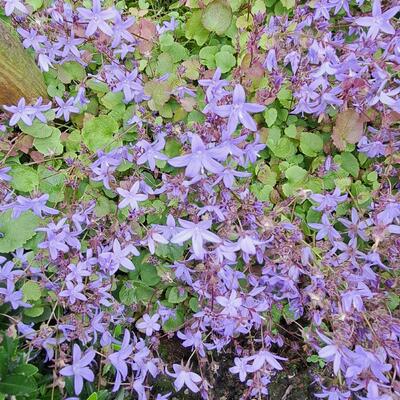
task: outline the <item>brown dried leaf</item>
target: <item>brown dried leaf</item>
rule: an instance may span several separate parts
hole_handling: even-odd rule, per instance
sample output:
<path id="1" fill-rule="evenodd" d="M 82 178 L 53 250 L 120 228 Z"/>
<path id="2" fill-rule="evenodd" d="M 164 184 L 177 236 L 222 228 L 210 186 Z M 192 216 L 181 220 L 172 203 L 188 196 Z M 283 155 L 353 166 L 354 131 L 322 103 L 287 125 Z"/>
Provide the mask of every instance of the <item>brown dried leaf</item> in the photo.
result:
<path id="1" fill-rule="evenodd" d="M 33 137 L 32 137 L 28 135 L 24 135 L 16 144 L 14 149 L 19 150 L 26 154 L 28 154 L 33 144 Z"/>
<path id="2" fill-rule="evenodd" d="M 361 138 L 363 134 L 364 130 L 364 124 L 366 120 L 366 117 L 362 115 L 357 113 L 354 109 L 349 109 L 342 112 L 337 115 L 335 125 L 333 129 L 332 137 L 333 143 L 339 150 L 345 150 L 347 144 L 356 144 Z"/>
<path id="3" fill-rule="evenodd" d="M 185 98 L 181 100 L 181 104 L 183 108 L 186 112 L 190 112 L 193 111 L 194 107 L 196 104 L 196 100 L 191 97 L 185 97 Z"/>
<path id="4" fill-rule="evenodd" d="M 31 157 L 34 162 L 39 163 L 37 164 L 43 163 L 45 158 L 43 154 L 37 151 L 32 151 L 30 154 Z"/>
<path id="5" fill-rule="evenodd" d="M 151 50 L 153 46 L 154 40 L 156 36 L 156 27 L 154 23 L 149 20 L 143 18 L 137 23 L 128 29 L 136 38 L 138 41 L 138 45 L 137 47 L 140 53 L 144 55 L 150 55 Z"/>

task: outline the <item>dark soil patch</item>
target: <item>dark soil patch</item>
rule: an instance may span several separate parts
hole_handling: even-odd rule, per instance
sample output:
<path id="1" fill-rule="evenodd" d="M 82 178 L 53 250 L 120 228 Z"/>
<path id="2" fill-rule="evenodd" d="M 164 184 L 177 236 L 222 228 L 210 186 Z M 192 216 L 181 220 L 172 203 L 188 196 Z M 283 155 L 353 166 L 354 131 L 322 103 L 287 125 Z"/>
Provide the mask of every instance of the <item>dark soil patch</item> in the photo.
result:
<path id="1" fill-rule="evenodd" d="M 273 378 L 269 386 L 269 395 L 268 400 L 315 400 L 313 394 L 315 391 L 312 385 L 312 379 L 310 375 L 310 371 L 306 366 L 299 363 L 281 371 Z M 210 390 L 210 400 L 239 400 L 246 388 L 246 385 L 240 382 L 237 375 L 233 375 L 228 369 L 234 365 L 234 357 L 233 353 L 226 352 L 212 356 L 213 360 L 208 368 L 206 372 L 208 381 L 212 386 Z M 161 342 L 160 351 L 161 355 L 169 364 L 176 363 L 180 363 L 180 360 L 187 360 L 190 356 L 191 352 L 181 346 L 180 341 L 175 338 Z M 165 376 L 161 376 L 152 383 L 154 394 L 163 393 L 174 392 L 173 381 Z M 179 393 L 172 395 L 171 400 L 201 400 L 201 395 L 192 393 L 188 390 L 183 389 Z M 193 370 L 196 371 L 197 367 L 195 358 L 193 358 Z"/>

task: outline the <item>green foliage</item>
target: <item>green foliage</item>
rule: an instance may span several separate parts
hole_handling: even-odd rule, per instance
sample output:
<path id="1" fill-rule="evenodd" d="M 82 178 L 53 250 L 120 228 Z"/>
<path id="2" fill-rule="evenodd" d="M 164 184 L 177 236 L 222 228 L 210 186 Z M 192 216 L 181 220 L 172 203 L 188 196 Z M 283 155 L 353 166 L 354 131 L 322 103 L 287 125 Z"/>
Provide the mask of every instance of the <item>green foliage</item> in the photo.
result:
<path id="1" fill-rule="evenodd" d="M 220 35 L 224 34 L 228 29 L 231 23 L 232 19 L 232 10 L 228 2 L 226 2 L 223 0 L 215 0 L 206 6 L 202 14 L 201 20 L 203 25 L 208 31 L 218 33 L 216 34 Z"/>
<path id="2" fill-rule="evenodd" d="M 12 211 L 10 210 L 1 214 L 0 215 L 0 253 L 6 253 L 11 252 L 19 248 L 23 247 L 24 244 L 35 235 L 35 230 L 38 226 L 40 219 L 30 211 L 22 213 L 17 219 L 12 218 Z"/>
<path id="3" fill-rule="evenodd" d="M 38 187 L 39 183 L 39 177 L 37 171 L 33 168 L 29 166 L 23 165 L 13 165 L 9 175 L 12 177 L 11 186 L 16 190 L 23 192 L 31 192 Z"/>
<path id="4" fill-rule="evenodd" d="M 89 119 L 85 121 L 82 132 L 82 137 L 85 144 L 92 152 L 99 149 L 105 150 L 117 147 L 119 141 L 114 138 L 114 134 L 119 130 L 119 126 L 116 120 L 111 117 L 107 115 L 100 115 L 100 116 Z"/>

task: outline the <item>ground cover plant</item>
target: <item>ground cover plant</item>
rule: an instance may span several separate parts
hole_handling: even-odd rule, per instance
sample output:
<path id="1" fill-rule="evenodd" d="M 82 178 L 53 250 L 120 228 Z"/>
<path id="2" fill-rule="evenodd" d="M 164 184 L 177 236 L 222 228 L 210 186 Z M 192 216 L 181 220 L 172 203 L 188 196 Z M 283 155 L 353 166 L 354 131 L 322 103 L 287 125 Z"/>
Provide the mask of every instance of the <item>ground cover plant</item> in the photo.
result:
<path id="1" fill-rule="evenodd" d="M 88 1 L 0 0 L 0 23 L 15 30 L 23 46 L 39 67 L 48 93 L 3 104 L 0 113 L 0 399 L 235 399 L 294 398 L 297 384 L 277 396 L 273 383 L 295 370 L 303 370 L 309 398 L 383 400 L 400 399 L 400 321 L 399 317 L 400 215 L 399 186 L 400 140 L 400 6 L 397 1 L 329 0 L 306 1 L 286 0 Z M 221 387 L 229 381 L 229 391 L 222 395 Z"/>

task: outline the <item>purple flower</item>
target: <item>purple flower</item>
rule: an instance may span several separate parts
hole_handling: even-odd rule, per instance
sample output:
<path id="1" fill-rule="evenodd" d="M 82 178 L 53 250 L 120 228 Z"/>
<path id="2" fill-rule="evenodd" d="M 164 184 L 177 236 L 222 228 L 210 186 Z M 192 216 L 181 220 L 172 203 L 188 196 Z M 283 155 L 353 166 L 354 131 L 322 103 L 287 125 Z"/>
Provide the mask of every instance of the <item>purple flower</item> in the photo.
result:
<path id="1" fill-rule="evenodd" d="M 185 333 L 179 332 L 178 330 L 177 335 L 182 341 L 183 339 L 182 345 L 185 347 L 194 347 L 199 353 L 201 357 L 205 357 L 206 356 L 205 351 L 205 347 L 202 339 L 202 335 L 200 331 L 196 331 L 194 334 L 190 331 L 186 331 Z"/>
<path id="2" fill-rule="evenodd" d="M 253 360 L 253 364 L 251 365 L 250 372 L 254 372 L 262 368 L 267 364 L 273 368 L 274 369 L 278 370 L 282 370 L 283 368 L 277 360 L 287 360 L 287 359 L 276 355 L 266 350 L 261 350 L 255 355 L 249 357 L 249 360 Z"/>
<path id="3" fill-rule="evenodd" d="M 54 100 L 55 99 L 59 107 L 58 106 L 55 110 L 57 119 L 58 118 L 62 116 L 66 122 L 69 121 L 70 115 L 72 113 L 79 113 L 79 108 L 74 105 L 75 100 L 74 97 L 70 97 L 67 101 L 63 102 L 65 101 L 60 98 L 61 97 L 55 96 Z"/>
<path id="4" fill-rule="evenodd" d="M 338 374 L 339 370 L 343 364 L 343 359 L 344 353 L 341 345 L 337 344 L 332 340 L 323 334 L 317 331 L 319 336 L 327 345 L 319 350 L 318 355 L 326 361 L 330 362 L 333 361 L 333 370 L 336 376 Z"/>
<path id="5" fill-rule="evenodd" d="M 230 83 L 227 80 L 221 79 L 221 69 L 218 67 L 215 71 L 213 77 L 210 79 L 201 79 L 198 81 L 199 85 L 206 87 L 206 94 L 208 102 L 215 102 L 220 99 L 225 95 L 229 93 L 226 90 L 222 89 Z M 211 110 L 213 106 L 207 107 L 203 112 L 207 112 L 207 108 L 211 108 Z"/>
<path id="6" fill-rule="evenodd" d="M 31 106 L 33 112 L 32 117 L 32 119 L 36 118 L 43 123 L 45 123 L 48 121 L 43 113 L 51 109 L 52 103 L 50 102 L 46 104 L 42 104 L 43 100 L 42 97 L 39 97 L 33 106 Z"/>
<path id="7" fill-rule="evenodd" d="M 108 359 L 116 370 L 116 375 L 114 384 L 113 391 L 114 392 L 118 390 L 122 382 L 126 379 L 128 372 L 128 366 L 126 360 L 133 352 L 133 347 L 130 343 L 130 335 L 129 330 L 125 329 L 123 341 L 119 350 L 109 355 Z"/>
<path id="8" fill-rule="evenodd" d="M 365 154 L 370 158 L 374 158 L 378 156 L 384 156 L 386 153 L 386 147 L 382 142 L 378 141 L 376 141 L 370 142 L 367 137 L 363 136 L 358 143 L 358 151 Z"/>
<path id="9" fill-rule="evenodd" d="M 123 250 L 118 240 L 116 238 L 113 243 L 113 255 L 116 262 L 124 267 L 128 270 L 134 270 L 135 268 L 134 264 L 132 262 L 127 256 L 131 254 L 136 255 L 134 256 L 139 256 L 140 254 L 136 247 L 131 244 L 128 244 Z"/>
<path id="10" fill-rule="evenodd" d="M 340 189 L 336 188 L 332 194 L 328 193 L 323 195 L 324 194 L 313 194 L 310 198 L 317 203 L 319 203 L 317 208 L 314 205 L 313 209 L 317 211 L 327 212 L 331 212 L 335 210 L 338 204 L 344 202 L 347 198 L 347 194 L 340 195 Z"/>
<path id="11" fill-rule="evenodd" d="M 4 302 L 10 302 L 13 309 L 17 309 L 19 307 L 23 307 L 28 308 L 32 307 L 31 305 L 22 301 L 23 297 L 23 294 L 21 290 L 19 290 L 15 291 L 15 286 L 13 281 L 9 280 L 7 280 L 7 287 L 5 288 L 0 288 L 0 294 L 4 295 Z"/>
<path id="12" fill-rule="evenodd" d="M 368 226 L 367 222 L 365 221 L 360 221 L 360 219 L 357 210 L 354 208 L 352 208 L 351 213 L 351 220 L 346 219 L 342 218 L 338 218 L 339 221 L 348 229 L 347 233 L 351 239 L 354 239 L 358 236 L 365 241 L 368 241 L 368 238 L 365 232 L 365 230 Z"/>
<path id="13" fill-rule="evenodd" d="M 113 92 L 118 92 L 122 91 L 124 94 L 124 98 L 127 103 L 133 100 L 136 102 L 139 102 L 146 98 L 143 87 L 138 78 L 138 71 L 135 67 L 135 69 L 131 71 L 122 71 L 119 69 L 114 72 L 115 78 L 117 81 L 114 88 L 113 87 Z"/>
<path id="14" fill-rule="evenodd" d="M 223 166 L 214 159 L 220 158 L 221 154 L 220 150 L 217 148 L 211 148 L 207 149 L 200 137 L 196 134 L 193 134 L 191 138 L 191 153 L 186 155 L 176 157 L 169 160 L 168 163 L 175 167 L 182 167 L 186 166 L 185 175 L 189 177 L 196 177 L 199 173 L 205 169 L 210 172 L 215 173 L 221 172 L 223 170 Z"/>
<path id="15" fill-rule="evenodd" d="M 347 369 L 345 376 L 347 378 L 355 378 L 365 371 L 370 369 L 374 376 L 382 382 L 389 383 L 389 380 L 384 374 L 390 371 L 392 368 L 391 364 L 385 362 L 387 356 L 385 350 L 381 347 L 375 349 L 373 353 L 364 349 L 362 346 L 356 345 L 355 351 L 351 355 L 351 361 L 350 365 Z"/>
<path id="16" fill-rule="evenodd" d="M 66 280 L 75 280 L 80 283 L 81 283 L 82 279 L 82 277 L 86 277 L 91 275 L 91 266 L 86 264 L 85 262 L 78 262 L 77 265 L 71 263 L 68 267 L 68 268 L 71 272 L 66 276 Z"/>
<path id="17" fill-rule="evenodd" d="M 268 69 L 267 70 L 267 71 L 271 72 L 275 70 L 278 70 L 278 66 L 276 56 L 276 52 L 274 48 L 273 48 L 268 51 L 268 52 L 265 60 L 263 64 L 264 68 Z"/>
<path id="18" fill-rule="evenodd" d="M 134 37 L 128 30 L 135 22 L 135 17 L 130 17 L 125 20 L 123 20 L 119 12 L 116 12 L 115 15 L 114 24 L 112 28 L 113 30 L 113 40 L 111 44 L 112 48 L 116 47 L 121 43 L 121 39 L 124 39 L 130 43 L 134 42 Z"/>
<path id="19" fill-rule="evenodd" d="M 17 218 L 24 212 L 30 210 L 36 215 L 41 218 L 44 218 L 43 214 L 54 215 L 60 214 L 58 210 L 46 206 L 46 202 L 47 202 L 49 198 L 49 194 L 45 194 L 41 196 L 33 199 L 32 199 L 21 196 L 17 196 L 15 203 L 12 203 L 12 217 Z"/>
<path id="20" fill-rule="evenodd" d="M 164 21 L 162 26 L 157 25 L 156 29 L 158 34 L 160 35 L 164 33 L 169 31 L 173 31 L 177 29 L 179 25 L 179 24 L 175 19 L 173 16 L 171 19 L 171 21 Z"/>
<path id="21" fill-rule="evenodd" d="M 210 220 L 201 221 L 198 223 L 194 223 L 190 221 L 179 219 L 179 222 L 182 228 L 180 232 L 173 236 L 170 242 L 177 244 L 182 244 L 186 241 L 190 239 L 192 240 L 193 251 L 196 257 L 203 258 L 204 254 L 204 250 L 203 246 L 204 242 L 220 243 L 221 239 L 215 234 L 209 231 L 212 225 L 212 221 Z"/>
<path id="22" fill-rule="evenodd" d="M 154 171 L 156 164 L 156 160 L 168 160 L 168 157 L 164 154 L 159 151 L 163 150 L 165 145 L 165 140 L 161 136 L 158 140 L 151 144 L 145 140 L 141 140 L 134 146 L 142 150 L 143 154 L 141 154 L 137 160 L 137 165 L 141 165 L 147 162 L 151 170 Z"/>
<path id="23" fill-rule="evenodd" d="M 362 298 L 365 297 L 369 299 L 373 297 L 372 293 L 369 289 L 364 283 L 360 282 L 358 285 L 357 289 L 351 290 L 345 292 L 341 295 L 342 299 L 342 305 L 345 312 L 350 313 L 354 309 L 360 312 L 365 311 Z"/>
<path id="24" fill-rule="evenodd" d="M 11 169 L 10 167 L 2 167 L 4 168 L 0 168 L 0 180 L 2 180 L 8 182 L 12 180 L 12 177 L 7 174 Z"/>
<path id="25" fill-rule="evenodd" d="M 88 36 L 92 35 L 99 29 L 104 33 L 110 36 L 113 36 L 113 31 L 110 26 L 105 22 L 108 20 L 113 19 L 116 13 L 111 7 L 105 10 L 101 10 L 101 0 L 93 0 L 93 6 L 91 11 L 85 8 L 79 7 L 78 6 L 77 10 L 81 17 L 81 20 L 88 23 L 85 33 Z"/>
<path id="26" fill-rule="evenodd" d="M 118 208 L 124 208 L 128 206 L 133 210 L 138 210 L 139 208 L 138 202 L 146 201 L 149 197 L 145 194 L 138 193 L 139 189 L 140 183 L 139 181 L 136 181 L 132 186 L 130 190 L 129 191 L 121 188 L 116 189 L 119 195 L 123 197 L 123 200 L 118 204 Z"/>
<path id="27" fill-rule="evenodd" d="M 246 103 L 245 92 L 243 87 L 239 84 L 234 87 L 233 98 L 232 104 L 228 105 L 215 106 L 213 110 L 216 114 L 222 117 L 229 117 L 228 121 L 227 130 L 230 133 L 234 132 L 239 122 L 243 124 L 243 126 L 252 131 L 256 131 L 257 127 L 255 121 L 251 118 L 250 113 L 255 113 L 262 112 L 266 107 L 258 104 Z"/>
<path id="28" fill-rule="evenodd" d="M 64 376 L 74 376 L 74 386 L 75 394 L 78 395 L 80 394 L 83 388 L 83 383 L 84 379 L 90 382 L 94 382 L 94 374 L 88 366 L 93 360 L 96 354 L 94 350 L 88 349 L 82 356 L 82 352 L 80 348 L 77 344 L 74 344 L 73 349 L 72 361 L 72 365 L 68 365 L 60 370 L 60 374 Z"/>
<path id="29" fill-rule="evenodd" d="M 241 382 L 244 382 L 246 379 L 247 372 L 248 373 L 252 372 L 252 367 L 248 364 L 249 360 L 249 357 L 245 357 L 241 358 L 235 357 L 234 360 L 235 366 L 229 368 L 229 371 L 234 374 L 239 374 L 239 378 Z"/>
<path id="30" fill-rule="evenodd" d="M 332 242 L 342 239 L 338 231 L 333 227 L 326 214 L 323 214 L 321 220 L 322 223 L 309 223 L 308 225 L 312 228 L 318 230 L 317 237 L 316 235 L 316 240 L 320 240 L 326 237 Z"/>
<path id="31" fill-rule="evenodd" d="M 23 42 L 23 46 L 26 48 L 32 47 L 33 49 L 37 51 L 40 49 L 41 45 L 47 41 L 46 37 L 42 35 L 38 35 L 38 33 L 35 29 L 31 29 L 28 31 L 22 28 L 17 28 L 18 33 L 24 38 Z"/>
<path id="32" fill-rule="evenodd" d="M 137 322 L 136 326 L 140 331 L 144 331 L 145 332 L 147 336 L 152 336 L 153 332 L 155 331 L 159 331 L 161 327 L 159 323 L 157 323 L 158 320 L 160 316 L 157 313 L 152 316 L 148 314 L 144 314 L 142 318 L 142 322 Z"/>
<path id="33" fill-rule="evenodd" d="M 16 125 L 21 119 L 26 125 L 31 126 L 33 121 L 33 115 L 35 112 L 31 106 L 27 106 L 26 103 L 25 98 L 21 98 L 16 106 L 9 106 L 3 105 L 4 109 L 13 114 L 8 125 L 12 126 Z"/>
<path id="34" fill-rule="evenodd" d="M 318 398 L 327 398 L 327 400 L 349 400 L 349 399 L 351 395 L 350 391 L 344 392 L 340 391 L 339 389 L 334 387 L 334 388 L 327 389 L 323 389 L 323 393 L 314 394 Z"/>
<path id="35" fill-rule="evenodd" d="M 21 12 L 22 13 L 27 14 L 28 12 L 27 8 L 25 7 L 21 1 L 17 0 L 6 0 L 5 3 L 5 14 L 6 16 L 10 16 L 14 11 L 15 9 Z"/>
<path id="36" fill-rule="evenodd" d="M 200 390 L 197 385 L 202 381 L 202 378 L 197 374 L 190 371 L 189 368 L 178 364 L 173 364 L 174 373 L 167 372 L 168 375 L 175 378 L 174 385 L 177 391 L 181 390 L 184 385 L 188 387 L 192 392 L 196 393 Z"/>
<path id="37" fill-rule="evenodd" d="M 382 13 L 381 4 L 381 0 L 373 0 L 372 17 L 360 17 L 355 19 L 355 23 L 360 26 L 368 27 L 369 29 L 367 35 L 370 39 L 375 39 L 380 31 L 391 35 L 395 35 L 395 30 L 389 21 L 400 11 L 400 6 L 393 7 L 386 11 Z"/>
<path id="38" fill-rule="evenodd" d="M 75 38 L 74 35 L 73 31 L 72 31 L 70 36 L 62 36 L 58 37 L 58 41 L 55 45 L 55 46 L 58 50 L 59 49 L 63 48 L 61 56 L 66 58 L 70 54 L 78 58 L 79 60 L 80 56 L 80 52 L 77 47 L 83 43 L 84 43 L 84 39 Z"/>
<path id="39" fill-rule="evenodd" d="M 236 317 L 238 314 L 238 310 L 242 304 L 242 300 L 239 296 L 238 298 L 235 290 L 232 290 L 230 295 L 229 298 L 227 298 L 223 296 L 217 296 L 216 299 L 217 303 L 224 307 L 221 313 L 221 314 L 226 315 L 232 317 Z"/>
<path id="40" fill-rule="evenodd" d="M 385 394 L 380 395 L 379 392 L 378 384 L 374 381 L 370 380 L 367 387 L 367 397 L 365 397 L 357 396 L 362 400 L 394 400 L 392 396 Z"/>
<path id="41" fill-rule="evenodd" d="M 67 289 L 61 291 L 59 294 L 60 297 L 68 297 L 68 300 L 71 305 L 75 304 L 76 300 L 87 301 L 87 297 L 83 294 L 81 293 L 84 288 L 84 284 L 81 283 L 75 284 L 69 280 L 68 279 L 65 283 L 67 287 Z"/>
<path id="42" fill-rule="evenodd" d="M 8 281 L 8 280 L 12 281 L 18 276 L 22 276 L 24 275 L 24 271 L 20 270 L 12 270 L 15 266 L 14 262 L 10 261 L 5 262 L 6 260 L 5 258 L 0 256 L 0 264 L 4 263 L 5 264 L 1 267 L 0 268 L 0 281 Z"/>

